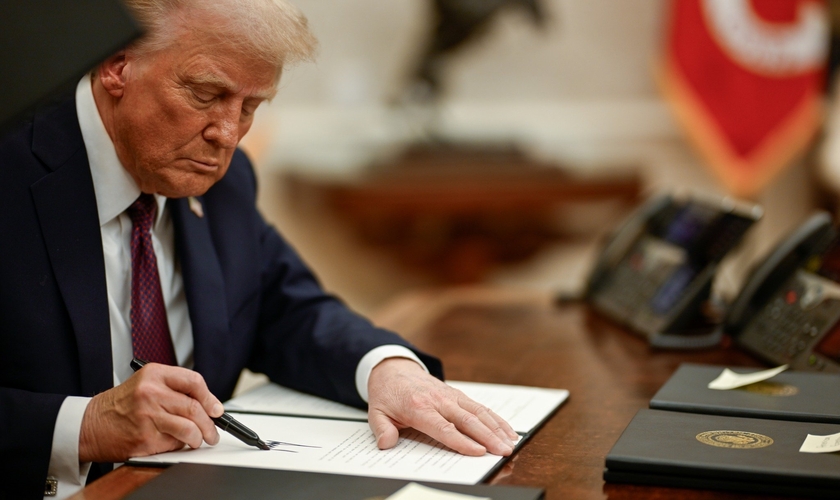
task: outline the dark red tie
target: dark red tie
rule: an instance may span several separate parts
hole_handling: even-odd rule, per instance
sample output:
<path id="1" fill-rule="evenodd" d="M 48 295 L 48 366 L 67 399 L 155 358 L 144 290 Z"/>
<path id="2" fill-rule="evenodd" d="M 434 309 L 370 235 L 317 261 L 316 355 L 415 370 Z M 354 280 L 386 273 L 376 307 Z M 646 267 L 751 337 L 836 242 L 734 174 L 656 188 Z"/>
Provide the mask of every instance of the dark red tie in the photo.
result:
<path id="1" fill-rule="evenodd" d="M 151 228 L 155 218 L 156 206 L 155 196 L 144 193 L 126 210 L 132 221 L 131 248 L 132 269 L 131 300 L 131 309 L 130 313 L 133 351 L 134 356 L 147 361 L 175 365 L 176 359 L 169 330 L 156 259 L 152 241 Z"/>

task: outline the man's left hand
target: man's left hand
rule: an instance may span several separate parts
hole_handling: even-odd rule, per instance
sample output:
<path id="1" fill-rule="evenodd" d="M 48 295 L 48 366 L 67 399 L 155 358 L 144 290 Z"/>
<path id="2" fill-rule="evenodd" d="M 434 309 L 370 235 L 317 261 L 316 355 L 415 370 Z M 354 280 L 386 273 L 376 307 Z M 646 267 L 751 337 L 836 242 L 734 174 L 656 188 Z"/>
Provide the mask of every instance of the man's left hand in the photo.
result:
<path id="1" fill-rule="evenodd" d="M 411 427 L 428 435 L 454 450 L 465 455 L 480 456 L 488 452 L 502 456 L 510 455 L 514 447 L 513 440 L 518 437 L 509 424 L 489 409 L 430 375 L 414 361 L 404 358 L 389 358 L 378 364 L 372 371 L 368 381 L 369 395 L 369 424 L 377 440 L 379 449 L 390 449 L 397 444 L 400 429 Z"/>

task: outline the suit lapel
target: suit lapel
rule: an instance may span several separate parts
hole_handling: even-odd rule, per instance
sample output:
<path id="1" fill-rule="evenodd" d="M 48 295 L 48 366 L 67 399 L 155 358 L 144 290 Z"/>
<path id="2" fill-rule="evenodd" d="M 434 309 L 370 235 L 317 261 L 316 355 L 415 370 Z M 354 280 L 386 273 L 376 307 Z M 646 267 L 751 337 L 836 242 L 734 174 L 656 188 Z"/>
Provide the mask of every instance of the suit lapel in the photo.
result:
<path id="1" fill-rule="evenodd" d="M 221 379 L 225 371 L 223 364 L 228 357 L 226 353 L 230 347 L 230 331 L 224 280 L 221 266 L 213 242 L 207 217 L 199 217 L 190 210 L 187 199 L 169 199 L 175 230 L 176 251 L 181 268 L 194 338 L 194 369 L 202 374 L 211 392 L 217 392 L 223 385 Z"/>
<path id="2" fill-rule="evenodd" d="M 100 230 L 94 190 L 86 154 L 76 118 L 75 105 L 64 104 L 50 115 L 49 121 L 34 120 L 33 152 L 53 170 L 30 187 L 52 267 L 74 330 L 78 350 L 82 394 L 91 396 L 113 387 L 109 316 L 105 273 Z"/>

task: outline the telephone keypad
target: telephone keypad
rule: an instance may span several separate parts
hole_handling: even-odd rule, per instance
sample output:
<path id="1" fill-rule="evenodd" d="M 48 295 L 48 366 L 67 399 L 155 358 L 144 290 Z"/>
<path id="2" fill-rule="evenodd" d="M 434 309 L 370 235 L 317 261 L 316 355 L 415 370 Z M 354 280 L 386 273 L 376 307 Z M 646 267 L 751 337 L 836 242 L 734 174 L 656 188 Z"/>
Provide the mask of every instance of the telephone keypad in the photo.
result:
<path id="1" fill-rule="evenodd" d="M 835 298 L 840 290 L 840 285 L 805 271 L 800 270 L 789 278 L 772 297 L 751 323 L 745 329 L 739 338 L 741 344 L 772 362 L 780 364 L 791 364 L 793 368 L 823 369 L 826 365 L 820 357 L 812 353 L 805 356 L 804 353 L 810 353 L 819 339 L 820 334 L 833 326 L 840 318 L 840 301 Z M 822 299 L 818 304 L 813 301 L 814 294 L 813 289 L 817 286 L 821 287 L 820 292 Z"/>
<path id="2" fill-rule="evenodd" d="M 650 237 L 642 237 L 617 267 L 610 278 L 592 299 L 594 306 L 612 317 L 628 324 L 636 330 L 649 334 L 659 330 L 666 318 L 662 313 L 653 310 L 651 302 L 656 298 L 657 294 L 669 281 L 672 276 L 685 261 L 687 257 L 683 250 L 669 243 Z M 688 281 L 667 297 L 669 301 L 675 302 L 690 288 L 692 275 Z"/>

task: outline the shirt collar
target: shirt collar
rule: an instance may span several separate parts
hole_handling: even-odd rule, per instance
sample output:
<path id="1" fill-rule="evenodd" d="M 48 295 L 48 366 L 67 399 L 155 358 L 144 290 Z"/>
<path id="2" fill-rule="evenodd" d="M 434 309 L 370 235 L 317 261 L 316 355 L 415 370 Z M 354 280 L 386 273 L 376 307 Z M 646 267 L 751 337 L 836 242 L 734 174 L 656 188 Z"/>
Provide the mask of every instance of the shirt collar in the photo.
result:
<path id="1" fill-rule="evenodd" d="M 113 143 L 104 126 L 93 96 L 92 81 L 90 75 L 85 75 L 77 86 L 75 95 L 77 114 L 88 159 L 94 187 L 100 225 L 104 225 L 125 211 L 139 196 L 141 192 L 135 181 L 121 163 L 118 157 Z M 167 198 L 156 193 L 157 208 L 156 223 L 161 219 Z"/>

